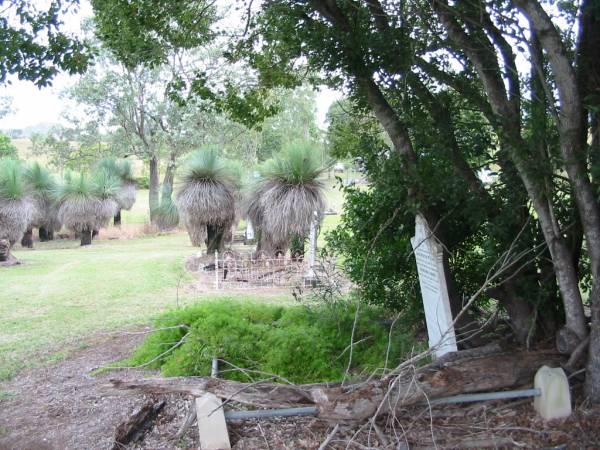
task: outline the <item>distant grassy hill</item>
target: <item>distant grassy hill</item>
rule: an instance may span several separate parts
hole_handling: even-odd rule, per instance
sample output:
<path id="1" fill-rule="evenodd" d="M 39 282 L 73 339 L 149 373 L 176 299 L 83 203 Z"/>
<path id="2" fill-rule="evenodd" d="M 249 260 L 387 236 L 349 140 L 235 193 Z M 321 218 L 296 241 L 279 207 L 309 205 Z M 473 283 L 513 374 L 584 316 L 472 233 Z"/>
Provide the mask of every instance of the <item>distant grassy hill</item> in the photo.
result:
<path id="1" fill-rule="evenodd" d="M 19 158 L 24 160 L 31 161 L 37 161 L 41 163 L 47 163 L 47 159 L 43 156 L 35 156 L 31 155 L 31 140 L 28 138 L 16 138 L 18 139 L 12 139 L 13 146 L 14 144 L 17 149 Z"/>
<path id="2" fill-rule="evenodd" d="M 20 158 L 27 158 L 29 155 L 31 143 L 31 140 L 28 138 L 19 138 L 17 139 L 12 139 L 12 143 L 17 147 L 18 153 Z"/>

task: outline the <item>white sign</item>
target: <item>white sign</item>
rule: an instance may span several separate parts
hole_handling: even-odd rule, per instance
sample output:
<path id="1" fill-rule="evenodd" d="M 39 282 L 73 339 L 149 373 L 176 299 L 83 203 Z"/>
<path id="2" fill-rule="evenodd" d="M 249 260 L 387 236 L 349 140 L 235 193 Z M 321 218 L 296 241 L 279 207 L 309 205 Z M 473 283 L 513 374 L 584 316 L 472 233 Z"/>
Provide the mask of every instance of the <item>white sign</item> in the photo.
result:
<path id="1" fill-rule="evenodd" d="M 443 249 L 433 236 L 424 217 L 419 214 L 416 218 L 415 225 L 415 235 L 411 240 L 416 260 L 427 325 L 430 349 L 435 347 L 435 356 L 439 357 L 450 352 L 457 351 L 456 339 L 453 325 L 453 321 L 443 263 Z"/>

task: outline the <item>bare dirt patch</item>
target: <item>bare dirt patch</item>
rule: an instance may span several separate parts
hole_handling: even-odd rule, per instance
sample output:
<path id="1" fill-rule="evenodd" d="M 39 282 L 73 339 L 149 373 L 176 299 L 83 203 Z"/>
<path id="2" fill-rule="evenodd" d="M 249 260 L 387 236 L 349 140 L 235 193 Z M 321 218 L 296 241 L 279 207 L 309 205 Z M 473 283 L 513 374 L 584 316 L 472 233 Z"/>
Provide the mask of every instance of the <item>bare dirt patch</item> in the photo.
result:
<path id="1" fill-rule="evenodd" d="M 151 371 L 125 370 L 92 374 L 98 367 L 126 357 L 143 338 L 143 334 L 114 333 L 96 335 L 86 340 L 84 348 L 72 352 L 67 359 L 45 367 L 27 370 L 11 380 L 0 385 L 0 449 L 110 449 L 114 446 L 113 438 L 116 427 L 145 402 L 152 398 L 133 391 L 120 391 L 107 387 L 109 378 L 135 378 L 157 375 Z M 530 400 L 479 403 L 457 406 L 436 407 L 433 411 L 426 407 L 414 408 L 392 420 L 379 420 L 377 429 L 369 424 L 360 429 L 356 427 L 341 427 L 331 439 L 327 448 L 516 448 L 598 448 L 600 441 L 600 410 L 587 408 L 580 403 L 581 395 L 577 386 L 575 392 L 575 412 L 568 420 L 548 425 L 535 417 Z M 235 449 L 317 449 L 333 429 L 333 425 L 312 417 L 256 420 L 228 424 L 231 441 Z M 160 396 L 167 403 L 142 440 L 127 447 L 133 449 L 155 449 L 198 448 L 197 429 L 194 424 L 179 441 L 174 437 L 185 420 L 191 401 L 182 395 Z"/>

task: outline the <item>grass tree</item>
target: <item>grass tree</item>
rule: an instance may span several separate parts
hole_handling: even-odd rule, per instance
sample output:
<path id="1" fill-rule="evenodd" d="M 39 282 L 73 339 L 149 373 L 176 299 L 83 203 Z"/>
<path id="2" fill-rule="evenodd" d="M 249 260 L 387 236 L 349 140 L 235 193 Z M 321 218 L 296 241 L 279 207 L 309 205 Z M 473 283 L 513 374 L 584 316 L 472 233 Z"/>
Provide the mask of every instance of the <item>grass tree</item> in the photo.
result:
<path id="1" fill-rule="evenodd" d="M 34 204 L 36 211 L 30 224 L 29 230 L 33 227 L 37 227 L 39 231 L 39 237 L 41 241 L 53 240 L 54 231 L 60 229 L 62 225 L 58 219 L 58 205 L 56 201 L 56 194 L 58 186 L 57 181 L 51 172 L 37 162 L 34 162 L 24 169 L 23 176 L 31 191 L 31 198 Z M 31 236 L 29 236 L 28 246 L 32 246 Z"/>
<path id="2" fill-rule="evenodd" d="M 164 183 L 162 188 L 160 205 L 155 209 L 154 218 L 154 223 L 160 231 L 167 231 L 173 229 L 179 224 L 180 218 L 176 204 L 172 199 L 172 185 L 170 184 Z"/>
<path id="3" fill-rule="evenodd" d="M 181 186 L 176 196 L 176 203 L 193 245 L 201 246 L 203 241 L 206 241 L 207 253 L 211 254 L 223 248 L 225 235 L 232 225 L 235 219 L 235 173 L 223 158 L 221 158 L 215 149 L 207 148 L 198 151 L 192 154 L 183 167 L 181 182 Z"/>
<path id="4" fill-rule="evenodd" d="M 261 178 L 256 184 L 247 206 L 247 215 L 260 234 L 260 245 L 262 250 L 275 253 L 286 252 L 293 240 L 296 244 L 292 252 L 303 252 L 304 242 L 310 230 L 315 210 L 320 218 L 324 209 L 324 184 L 319 178 L 324 170 L 320 162 L 319 152 L 309 142 L 295 142 L 287 145 L 281 154 L 265 162 L 260 169 Z"/>
<path id="5" fill-rule="evenodd" d="M 98 170 L 91 176 L 84 173 L 68 175 L 59 190 L 58 197 L 59 206 L 58 215 L 59 220 L 68 228 L 80 234 L 82 246 L 91 244 L 93 231 L 107 226 L 116 213 L 119 207 L 117 200 L 118 194 L 121 187 L 119 180 L 106 170 Z"/>
<path id="6" fill-rule="evenodd" d="M 98 163 L 98 167 L 102 170 L 104 170 L 119 180 L 121 185 L 116 196 L 118 207 L 114 217 L 114 225 L 121 225 L 121 210 L 130 210 L 136 201 L 136 185 L 133 173 L 131 162 L 127 160 L 117 160 L 114 158 L 105 158 Z"/>
<path id="7" fill-rule="evenodd" d="M 0 159 L 0 261 L 4 262 L 11 260 L 10 250 L 14 243 L 21 239 L 35 213 L 35 207 L 29 196 L 28 188 L 23 176 L 23 169 L 18 161 L 11 159 Z"/>

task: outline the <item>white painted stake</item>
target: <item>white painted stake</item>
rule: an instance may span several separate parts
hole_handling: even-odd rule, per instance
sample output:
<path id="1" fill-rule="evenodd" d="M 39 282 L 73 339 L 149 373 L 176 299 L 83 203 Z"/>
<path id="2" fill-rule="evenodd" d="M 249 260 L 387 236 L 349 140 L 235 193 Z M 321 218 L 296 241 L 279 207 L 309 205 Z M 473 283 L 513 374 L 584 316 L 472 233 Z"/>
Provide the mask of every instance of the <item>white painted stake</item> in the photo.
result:
<path id="1" fill-rule="evenodd" d="M 199 435 L 199 450 L 231 450 L 231 445 L 229 439 L 224 413 L 221 400 L 212 394 L 207 393 L 197 398 L 196 397 L 195 402 Z"/>
<path id="2" fill-rule="evenodd" d="M 218 263 L 218 251 L 215 251 L 215 287 L 217 291 L 219 288 L 219 282 Z"/>
<path id="3" fill-rule="evenodd" d="M 314 268 L 316 260 L 317 242 L 318 213 L 315 210 L 313 213 L 313 219 L 311 223 L 309 239 L 309 255 L 308 260 L 309 266 L 306 278 L 313 279 L 315 276 Z"/>

